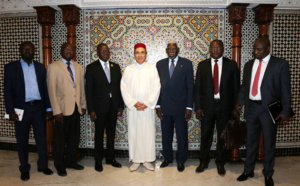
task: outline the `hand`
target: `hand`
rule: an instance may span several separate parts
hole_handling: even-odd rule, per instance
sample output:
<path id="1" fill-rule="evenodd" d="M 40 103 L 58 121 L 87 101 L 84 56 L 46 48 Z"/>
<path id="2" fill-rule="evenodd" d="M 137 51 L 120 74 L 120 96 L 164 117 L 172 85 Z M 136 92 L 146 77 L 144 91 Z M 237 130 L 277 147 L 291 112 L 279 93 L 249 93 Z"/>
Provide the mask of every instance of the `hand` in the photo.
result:
<path id="1" fill-rule="evenodd" d="M 275 121 L 278 121 L 282 123 L 288 120 L 289 118 L 290 117 L 280 114 L 275 118 Z"/>
<path id="2" fill-rule="evenodd" d="M 13 112 L 9 114 L 9 120 L 14 121 L 19 121 L 18 115 L 14 112 Z"/>
<path id="3" fill-rule="evenodd" d="M 241 112 L 242 106 L 238 104 L 237 103 L 233 112 L 234 115 L 237 116 L 235 115 L 240 116 L 241 114 Z"/>
<path id="4" fill-rule="evenodd" d="M 86 109 L 82 108 L 81 111 L 81 115 L 84 115 L 86 113 Z"/>
<path id="5" fill-rule="evenodd" d="M 46 119 L 49 120 L 53 119 L 53 112 L 51 111 L 47 112 L 46 113 Z"/>
<path id="6" fill-rule="evenodd" d="M 91 120 L 93 121 L 97 120 L 97 116 L 95 112 L 91 112 L 90 115 Z"/>
<path id="7" fill-rule="evenodd" d="M 186 108 L 185 115 L 186 121 L 190 120 L 191 116 L 191 110 L 187 109 Z"/>
<path id="8" fill-rule="evenodd" d="M 58 123 L 63 123 L 63 114 L 61 113 L 59 114 L 58 114 L 54 116 L 56 121 L 60 122 Z"/>
<path id="9" fill-rule="evenodd" d="M 203 110 L 200 110 L 200 109 L 196 111 L 196 118 L 200 120 L 202 120 L 204 116 L 204 114 Z"/>
<path id="10" fill-rule="evenodd" d="M 143 112 L 147 107 L 143 102 L 142 105 L 142 107 L 141 108 Z"/>
<path id="11" fill-rule="evenodd" d="M 145 111 L 143 110 L 147 108 L 147 107 L 144 103 L 138 102 L 133 106 L 136 107 L 137 110 L 140 111 Z"/>
<path id="12" fill-rule="evenodd" d="M 160 108 L 156 108 L 156 112 L 157 116 L 161 119 L 159 120 L 162 120 L 163 112 L 162 114 L 162 109 Z"/>
<path id="13" fill-rule="evenodd" d="M 122 116 L 123 109 L 122 108 L 118 108 L 117 116 L 119 117 Z"/>

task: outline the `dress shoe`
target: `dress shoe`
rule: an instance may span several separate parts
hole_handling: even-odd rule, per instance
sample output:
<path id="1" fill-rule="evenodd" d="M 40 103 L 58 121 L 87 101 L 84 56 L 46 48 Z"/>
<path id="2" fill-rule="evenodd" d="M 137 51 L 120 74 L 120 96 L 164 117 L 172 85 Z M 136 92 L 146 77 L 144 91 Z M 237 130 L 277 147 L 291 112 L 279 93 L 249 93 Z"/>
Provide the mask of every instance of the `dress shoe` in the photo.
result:
<path id="1" fill-rule="evenodd" d="M 244 181 L 248 179 L 248 177 L 252 177 L 250 178 L 254 177 L 254 172 L 249 173 L 249 174 L 245 172 L 243 172 L 237 179 L 237 181 Z"/>
<path id="2" fill-rule="evenodd" d="M 77 164 L 75 164 L 71 166 L 67 166 L 67 168 L 71 168 L 77 170 L 83 170 L 84 168 L 85 167 L 81 165 L 76 163 Z"/>
<path id="3" fill-rule="evenodd" d="M 95 170 L 99 172 L 102 172 L 103 171 L 103 167 L 101 162 L 96 161 L 95 164 Z"/>
<path id="4" fill-rule="evenodd" d="M 185 168 L 184 164 L 182 163 L 178 163 L 177 168 L 177 169 L 179 172 L 183 172 Z"/>
<path id="5" fill-rule="evenodd" d="M 106 160 L 106 164 L 109 164 L 113 166 L 113 167 L 120 168 L 122 167 L 122 165 L 114 159 L 112 160 Z"/>
<path id="6" fill-rule="evenodd" d="M 200 173 L 204 171 L 206 167 L 207 169 L 208 167 L 209 166 L 202 163 L 200 163 L 200 165 L 196 168 L 195 172 L 198 173 Z"/>
<path id="7" fill-rule="evenodd" d="M 58 169 L 57 172 L 58 175 L 63 177 L 67 176 L 67 173 L 65 169 Z"/>
<path id="8" fill-rule="evenodd" d="M 140 163 L 134 163 L 130 166 L 129 170 L 132 172 L 137 170 L 140 165 Z"/>
<path id="9" fill-rule="evenodd" d="M 272 177 L 265 177 L 265 186 L 274 186 L 274 183 Z"/>
<path id="10" fill-rule="evenodd" d="M 52 170 L 48 168 L 42 169 L 38 168 L 38 172 L 42 172 L 46 175 L 52 175 L 53 173 L 53 171 Z"/>
<path id="11" fill-rule="evenodd" d="M 161 163 L 160 168 L 162 168 L 167 167 L 170 163 L 174 163 L 171 161 L 167 161 L 165 160 Z"/>
<path id="12" fill-rule="evenodd" d="M 21 180 L 26 181 L 28 181 L 30 179 L 30 175 L 29 172 L 24 172 L 26 173 L 21 173 Z"/>
<path id="13" fill-rule="evenodd" d="M 154 171 L 155 170 L 152 164 L 148 162 L 144 162 L 143 165 L 145 168 L 151 171 Z"/>
<path id="14" fill-rule="evenodd" d="M 217 169 L 218 173 L 220 176 L 224 176 L 226 173 L 226 169 L 225 171 L 224 165 L 217 165 Z"/>

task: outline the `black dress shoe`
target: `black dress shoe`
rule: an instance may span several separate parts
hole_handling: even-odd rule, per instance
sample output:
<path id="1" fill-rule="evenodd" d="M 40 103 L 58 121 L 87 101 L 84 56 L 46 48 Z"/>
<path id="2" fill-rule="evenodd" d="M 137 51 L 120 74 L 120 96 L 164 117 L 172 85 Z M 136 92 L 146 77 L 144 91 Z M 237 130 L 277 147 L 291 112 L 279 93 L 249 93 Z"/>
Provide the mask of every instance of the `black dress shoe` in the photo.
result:
<path id="1" fill-rule="evenodd" d="M 274 183 L 272 177 L 265 177 L 265 186 L 274 186 Z"/>
<path id="2" fill-rule="evenodd" d="M 244 181 L 248 179 L 248 177 L 252 177 L 250 178 L 254 177 L 254 172 L 249 173 L 249 174 L 245 172 L 243 172 L 237 179 L 237 181 Z"/>
<path id="3" fill-rule="evenodd" d="M 122 165 L 114 159 L 112 160 L 106 160 L 106 164 L 109 164 L 113 166 L 113 167 L 120 168 L 122 167 Z"/>
<path id="4" fill-rule="evenodd" d="M 38 172 L 42 172 L 46 175 L 52 175 L 53 173 L 53 171 L 52 170 L 48 168 L 42 169 L 38 168 Z"/>
<path id="5" fill-rule="evenodd" d="M 196 168 L 195 172 L 198 173 L 200 173 L 204 171 L 206 167 L 207 169 L 208 167 L 209 166 L 202 163 L 200 163 L 200 165 Z"/>
<path id="6" fill-rule="evenodd" d="M 24 172 L 26 173 L 21 173 L 21 180 L 26 181 L 28 181 L 30 179 L 30 175 L 29 172 Z"/>
<path id="7" fill-rule="evenodd" d="M 160 168 L 162 168 L 167 167 L 170 163 L 174 163 L 171 161 L 167 161 L 165 160 L 161 163 Z"/>
<path id="8" fill-rule="evenodd" d="M 57 172 L 58 175 L 63 177 L 67 176 L 67 173 L 65 169 L 58 169 Z"/>
<path id="9" fill-rule="evenodd" d="M 177 169 L 179 172 L 183 172 L 185 168 L 184 164 L 182 163 L 178 163 L 177 168 Z"/>
<path id="10" fill-rule="evenodd" d="M 219 175 L 224 176 L 226 173 L 226 169 L 225 171 L 224 165 L 217 165 L 217 170 Z"/>
<path id="11" fill-rule="evenodd" d="M 83 170 L 84 168 L 85 167 L 79 164 L 75 164 L 71 166 L 67 166 L 67 168 L 71 168 L 77 170 Z"/>
<path id="12" fill-rule="evenodd" d="M 96 161 L 95 164 L 95 170 L 99 172 L 102 172 L 103 171 L 103 167 L 101 162 Z"/>

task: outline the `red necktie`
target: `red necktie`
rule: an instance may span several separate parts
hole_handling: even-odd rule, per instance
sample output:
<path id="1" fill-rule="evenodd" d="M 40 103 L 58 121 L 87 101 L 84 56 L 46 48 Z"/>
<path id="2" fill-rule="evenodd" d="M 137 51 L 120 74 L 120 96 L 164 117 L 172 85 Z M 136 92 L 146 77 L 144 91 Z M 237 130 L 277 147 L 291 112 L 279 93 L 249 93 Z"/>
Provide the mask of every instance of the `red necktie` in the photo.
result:
<path id="1" fill-rule="evenodd" d="M 252 90 L 251 94 L 254 96 L 256 96 L 258 92 L 258 85 L 259 79 L 261 68 L 262 60 L 259 60 L 259 65 L 257 69 L 253 83 Z"/>
<path id="2" fill-rule="evenodd" d="M 215 60 L 214 71 L 214 88 L 215 86 L 214 90 L 214 94 L 218 94 L 219 90 L 219 86 L 218 83 L 219 85 L 218 70 L 218 63 L 217 65 L 218 60 Z"/>

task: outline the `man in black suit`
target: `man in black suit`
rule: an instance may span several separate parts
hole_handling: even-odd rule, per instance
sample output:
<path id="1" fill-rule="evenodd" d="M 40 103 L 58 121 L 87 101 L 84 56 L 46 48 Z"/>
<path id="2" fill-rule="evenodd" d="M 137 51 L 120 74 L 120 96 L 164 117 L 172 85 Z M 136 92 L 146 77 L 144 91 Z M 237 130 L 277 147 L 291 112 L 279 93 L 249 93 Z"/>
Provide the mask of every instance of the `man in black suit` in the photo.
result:
<path id="1" fill-rule="evenodd" d="M 48 175 L 54 174 L 48 167 L 46 143 L 46 118 L 49 119 L 52 117 L 52 112 L 48 95 L 46 80 L 46 70 L 44 65 L 36 61 L 33 61 L 34 53 L 34 46 L 31 42 L 27 41 L 21 43 L 19 50 L 21 55 L 21 59 L 5 65 L 4 78 L 4 94 L 6 111 L 9 115 L 10 120 L 15 121 L 15 127 L 19 160 L 21 165 L 19 167 L 21 174 L 21 180 L 26 181 L 30 179 L 29 171 L 31 166 L 28 163 L 28 142 L 30 126 L 32 123 L 37 151 L 39 158 L 37 162 L 38 166 L 38 171 Z M 22 119 L 16 114 L 15 110 L 16 108 L 24 110 L 24 114 Z"/>
<path id="2" fill-rule="evenodd" d="M 262 129 L 264 141 L 264 151 L 265 155 L 264 160 L 264 166 L 263 173 L 265 177 L 265 186 L 274 185 L 272 177 L 274 171 L 275 151 L 277 127 L 276 123 L 274 123 L 268 110 L 268 105 L 269 105 L 277 101 L 281 101 L 282 110 L 280 114 L 274 119 L 283 122 L 287 121 L 290 114 L 291 96 L 291 90 L 289 66 L 288 61 L 270 55 L 270 43 L 269 39 L 265 37 L 258 38 L 254 45 L 254 51 L 253 51 L 255 58 L 246 63 L 244 67 L 243 79 L 238 98 L 238 103 L 235 110 L 239 115 L 242 104 L 245 105 L 245 116 L 247 124 L 247 141 L 246 148 L 247 150 L 244 171 L 237 179 L 239 181 L 245 181 L 249 177 L 253 177 L 254 175 L 255 159 L 257 154 L 260 135 Z"/>
<path id="3" fill-rule="evenodd" d="M 157 114 L 161 121 L 163 151 L 164 160 L 160 166 L 162 168 L 167 166 L 173 162 L 173 152 L 172 145 L 174 129 L 174 124 L 175 124 L 178 147 L 177 156 L 177 168 L 179 172 L 184 171 L 184 162 L 186 161 L 188 154 L 188 139 L 187 122 L 191 117 L 191 113 L 193 106 L 193 97 L 194 79 L 192 62 L 189 60 L 184 58 L 178 57 L 179 49 L 176 40 L 172 40 L 168 42 L 166 50 L 168 57 L 157 62 L 157 68 L 161 84 L 161 90 L 156 109 Z"/>
<path id="4" fill-rule="evenodd" d="M 106 129 L 107 138 L 106 149 L 106 164 L 110 164 L 114 167 L 122 168 L 122 165 L 115 160 L 114 155 L 114 146 L 116 123 L 117 117 L 121 116 L 124 106 L 123 100 L 121 94 L 120 87 L 121 73 L 119 65 L 108 61 L 110 57 L 110 52 L 108 46 L 102 43 L 97 46 L 97 53 L 100 59 L 88 65 L 86 71 L 86 93 L 87 107 L 92 121 L 95 121 L 95 170 L 99 172 L 103 170 L 102 162 L 103 156 L 103 141 L 104 129 Z"/>
<path id="5" fill-rule="evenodd" d="M 222 56 L 224 51 L 223 42 L 220 40 L 215 40 L 210 43 L 210 47 L 209 49 L 211 58 L 199 63 L 196 76 L 195 89 L 195 107 L 197 119 L 201 120 L 201 137 L 200 160 L 200 165 L 196 168 L 196 173 L 203 172 L 206 167 L 207 169 L 210 159 L 209 154 L 212 142 L 214 129 L 216 123 L 217 133 L 217 138 L 218 140 L 216 149 L 217 153 L 215 162 L 217 165 L 218 175 L 225 175 L 226 172 L 223 165 L 226 163 L 226 151 L 223 147 L 222 141 L 220 140 L 220 136 L 227 122 L 230 118 L 231 112 L 234 108 L 236 99 L 239 89 L 239 71 L 236 62 Z"/>

